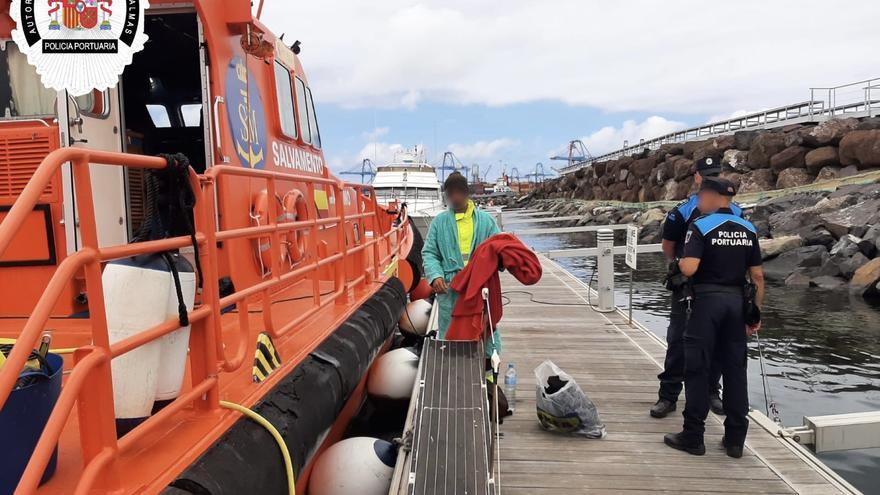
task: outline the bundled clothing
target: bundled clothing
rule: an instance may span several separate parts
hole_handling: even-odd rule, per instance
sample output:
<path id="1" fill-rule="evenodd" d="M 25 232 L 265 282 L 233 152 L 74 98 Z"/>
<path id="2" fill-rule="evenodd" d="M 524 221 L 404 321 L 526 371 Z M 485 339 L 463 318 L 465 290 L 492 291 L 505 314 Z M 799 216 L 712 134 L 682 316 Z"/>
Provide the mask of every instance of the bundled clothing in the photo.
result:
<path id="1" fill-rule="evenodd" d="M 487 288 L 489 292 L 489 312 L 491 316 L 491 327 L 495 328 L 502 316 L 501 286 L 498 271 L 502 268 L 507 270 L 524 285 L 532 285 L 538 282 L 542 275 L 542 268 L 537 256 L 514 235 L 506 233 L 502 233 L 493 236 L 478 246 L 467 266 L 452 279 L 451 287 L 459 295 L 452 312 L 452 319 L 445 337 L 451 340 L 479 340 L 483 331 L 483 308 L 482 289 Z"/>
<path id="2" fill-rule="evenodd" d="M 465 268 L 466 262 L 479 245 L 492 236 L 500 232 L 494 218 L 489 214 L 477 208 L 470 200 L 467 209 L 464 213 L 457 213 L 451 208 L 437 215 L 431 223 L 422 251 L 425 277 L 429 283 L 441 276 L 448 285 L 457 274 Z M 438 294 L 437 299 L 439 306 L 439 338 L 445 338 L 450 323 L 452 311 L 458 296 L 455 290 L 449 289 L 446 294 Z M 462 241 L 467 241 L 469 237 L 471 242 L 467 243 L 463 254 Z"/>

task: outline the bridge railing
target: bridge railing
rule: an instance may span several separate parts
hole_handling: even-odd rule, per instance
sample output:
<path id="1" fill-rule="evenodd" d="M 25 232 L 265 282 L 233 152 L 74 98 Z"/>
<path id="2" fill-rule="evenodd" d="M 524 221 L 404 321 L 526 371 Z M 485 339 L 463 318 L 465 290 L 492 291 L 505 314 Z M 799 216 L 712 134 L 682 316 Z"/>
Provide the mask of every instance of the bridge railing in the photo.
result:
<path id="1" fill-rule="evenodd" d="M 573 163 L 558 170 L 561 175 L 568 174 L 596 163 L 617 159 L 637 153 L 647 149 L 654 150 L 667 143 L 677 143 L 745 130 L 774 127 L 788 123 L 815 122 L 823 119 L 844 116 L 864 116 L 871 117 L 880 114 L 880 77 L 837 86 L 810 88 L 810 99 L 802 102 L 752 113 L 742 116 L 701 125 L 666 134 L 649 140 L 642 140 L 636 145 L 628 146 L 585 161 Z"/>

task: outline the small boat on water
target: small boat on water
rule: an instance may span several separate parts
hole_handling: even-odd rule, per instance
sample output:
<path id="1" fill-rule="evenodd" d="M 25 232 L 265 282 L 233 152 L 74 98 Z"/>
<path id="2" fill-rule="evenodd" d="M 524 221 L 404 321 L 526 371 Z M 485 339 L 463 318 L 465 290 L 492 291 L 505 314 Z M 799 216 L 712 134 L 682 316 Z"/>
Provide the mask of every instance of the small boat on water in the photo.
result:
<path id="1" fill-rule="evenodd" d="M 445 207 L 442 195 L 441 184 L 437 176 L 435 167 L 427 163 L 425 156 L 425 150 L 421 145 L 413 148 L 396 152 L 391 162 L 377 167 L 376 172 L 372 185 L 380 201 L 389 202 L 396 201 L 407 206 L 407 212 L 410 218 L 422 234 L 426 235 L 431 222 Z"/>
<path id="2" fill-rule="evenodd" d="M 343 182 L 326 167 L 311 88 L 299 58 L 299 42 L 289 46 L 259 20 L 263 2 L 253 8 L 249 0 L 152 0 L 142 20 L 149 42 L 133 59 L 116 86 L 79 97 L 43 89 L 38 74 L 11 40 L 10 0 L 0 0 L 0 219 L 0 344 L 0 424 L 5 432 L 0 493 L 195 494 L 289 493 L 295 475 L 296 493 L 304 494 L 317 455 L 339 440 L 366 396 L 367 371 L 388 346 L 408 295 L 419 284 L 421 238 L 399 202 L 408 201 L 411 213 L 441 203 L 436 175 L 416 161 L 389 165 L 382 173 L 403 175 L 402 186 L 368 185 Z"/>

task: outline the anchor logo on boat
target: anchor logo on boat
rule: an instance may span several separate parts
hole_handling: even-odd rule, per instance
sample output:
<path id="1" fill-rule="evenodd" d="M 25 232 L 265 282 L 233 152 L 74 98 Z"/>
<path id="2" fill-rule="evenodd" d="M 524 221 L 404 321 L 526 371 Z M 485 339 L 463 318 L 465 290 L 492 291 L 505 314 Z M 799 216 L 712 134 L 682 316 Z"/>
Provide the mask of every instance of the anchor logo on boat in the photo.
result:
<path id="1" fill-rule="evenodd" d="M 234 141 L 236 154 L 242 165 L 251 168 L 261 169 L 265 166 L 264 147 L 266 132 L 262 101 L 257 84 L 241 58 L 235 57 L 230 63 L 227 78 L 227 94 L 229 101 L 227 112 Z"/>

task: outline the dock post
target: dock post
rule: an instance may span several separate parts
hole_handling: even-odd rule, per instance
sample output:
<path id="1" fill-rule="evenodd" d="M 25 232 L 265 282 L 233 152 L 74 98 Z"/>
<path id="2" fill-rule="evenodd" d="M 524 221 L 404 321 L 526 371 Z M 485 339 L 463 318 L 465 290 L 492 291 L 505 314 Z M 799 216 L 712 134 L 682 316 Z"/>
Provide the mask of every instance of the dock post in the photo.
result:
<path id="1" fill-rule="evenodd" d="M 598 255 L 597 260 L 598 282 L 598 306 L 597 310 L 600 312 L 612 312 L 615 310 L 614 295 L 614 257 L 613 253 L 614 233 L 612 229 L 601 229 L 597 231 L 597 241 Z"/>

